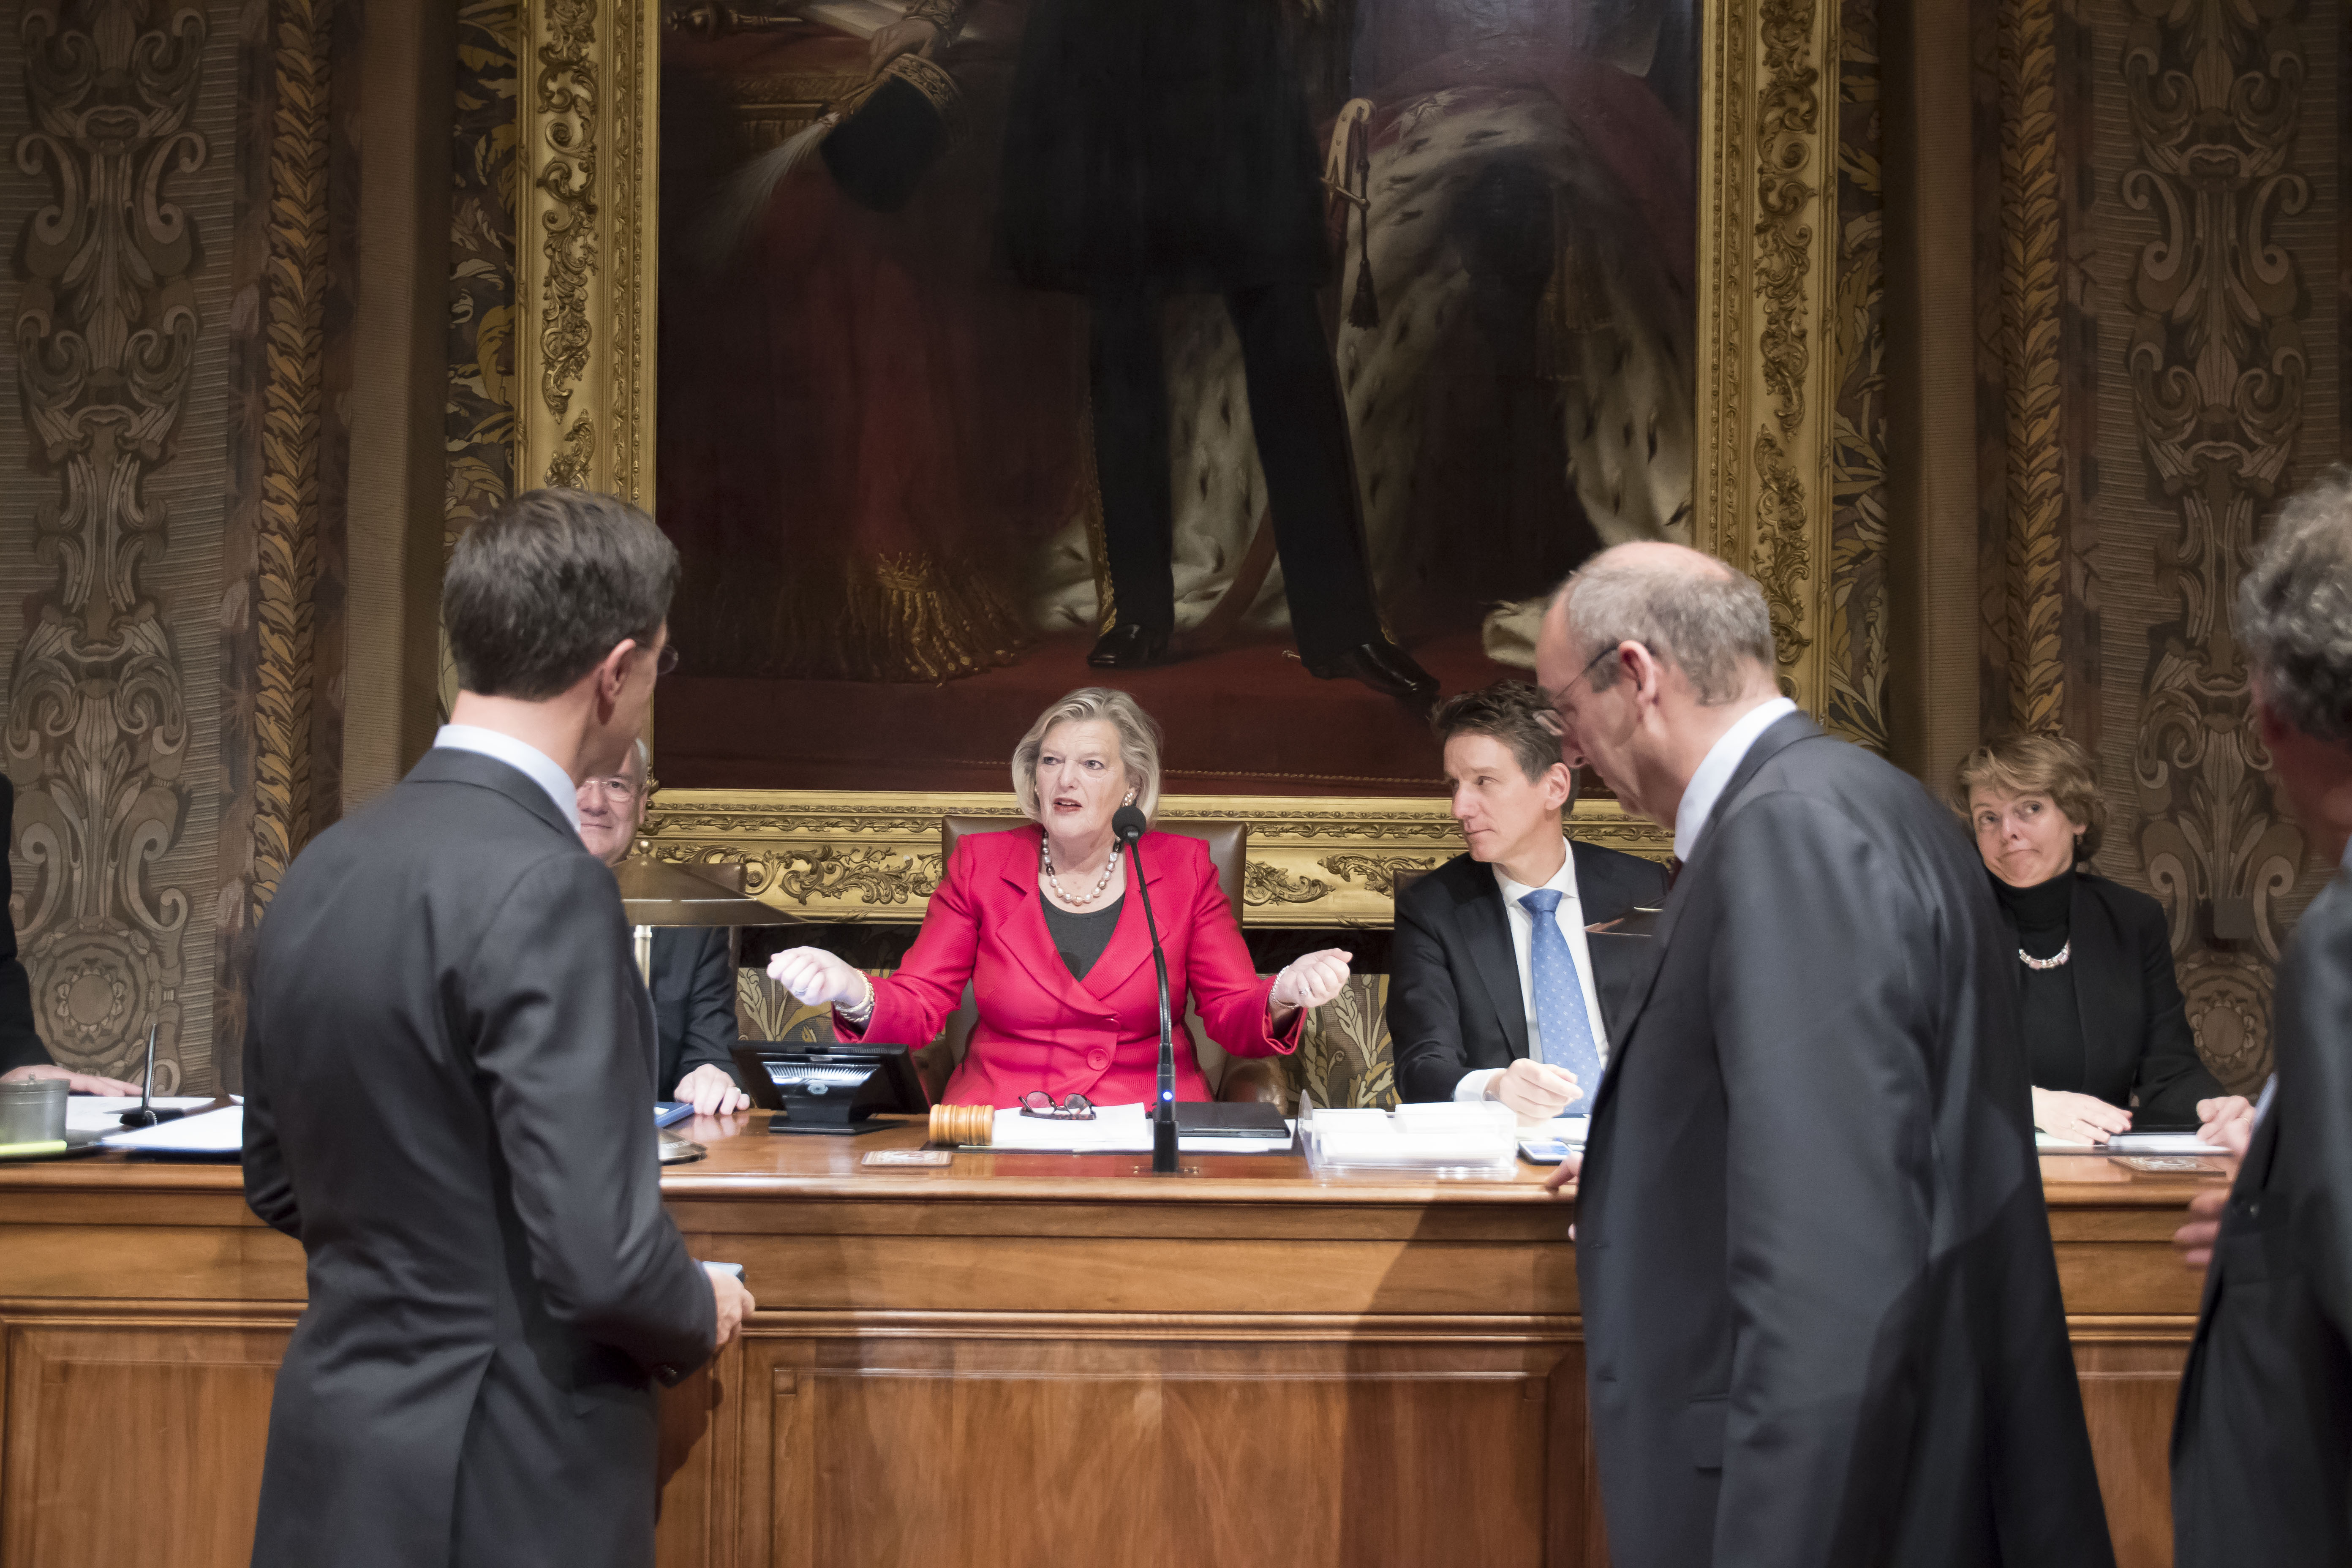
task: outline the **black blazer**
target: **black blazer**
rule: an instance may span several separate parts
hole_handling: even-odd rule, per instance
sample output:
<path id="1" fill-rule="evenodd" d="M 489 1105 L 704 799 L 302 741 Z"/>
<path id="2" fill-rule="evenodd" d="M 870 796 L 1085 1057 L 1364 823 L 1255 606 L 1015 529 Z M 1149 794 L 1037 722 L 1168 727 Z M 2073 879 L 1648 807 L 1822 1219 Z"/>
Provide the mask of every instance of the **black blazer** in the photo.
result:
<path id="1" fill-rule="evenodd" d="M 26 1066 L 47 1064 L 52 1060 L 37 1031 L 27 975 L 19 959 L 13 920 L 0 921 L 0 1073 Z M 12 874 L 5 852 L 13 846 L 13 783 L 0 773 L 0 909 L 5 909 L 12 892 Z"/>
<path id="2" fill-rule="evenodd" d="M 1652 947 L 1656 959 L 1601 1087 L 1580 1177 L 1575 1235 L 1593 1438 L 1614 1561 L 1643 1567 L 1736 1561 L 1758 1568 L 2107 1566 L 2113 1560 L 2067 1334 L 2015 1034 L 2015 960 L 2002 935 L 1983 866 L 1958 820 L 1907 775 L 1793 713 L 1768 728 L 1735 772 L 1669 897 Z"/>
<path id="3" fill-rule="evenodd" d="M 2303 915 L 2277 975 L 2274 1013 L 2275 1089 L 2233 1185 L 2208 1274 L 2202 1310 L 2180 1389 L 2171 1454 L 2176 1565 L 2191 1568 L 2257 1563 L 2289 1568 L 2352 1563 L 2352 874 L 2339 873 Z"/>
<path id="4" fill-rule="evenodd" d="M 709 1358 L 716 1332 L 712 1291 L 660 1204 L 653 1125 L 654 1028 L 614 879 L 542 789 L 514 767 L 479 754 L 436 748 L 380 802 L 322 833 L 289 868 L 257 933 L 246 1053 L 245 1176 L 253 1212 L 304 1244 L 310 1296 L 277 1375 L 253 1560 L 257 1566 L 514 1561 L 640 1568 L 653 1559 L 657 1426 L 651 1376 L 676 1377 Z"/>
<path id="5" fill-rule="evenodd" d="M 1449 1100 L 1460 1079 L 1472 1070 L 1503 1068 L 1529 1053 L 1527 1021 L 1508 920 L 1492 867 L 1463 853 L 1413 884 L 1396 902 L 1387 1013 L 1399 1093 L 1407 1101 Z M 1580 906 L 1587 925 L 1616 921 L 1636 907 L 1662 904 L 1667 884 L 1664 867 L 1637 857 L 1570 840 Z M 1601 1009 L 1613 1047 L 1627 1003 L 1626 990 L 1644 971 L 1645 938 L 1587 939 Z"/>
<path id="6" fill-rule="evenodd" d="M 2225 1093 L 2198 1055 L 2178 983 L 2163 906 L 2151 897 L 2104 878 L 2079 872 L 2070 900 L 2068 937 L 2087 1068 L 2084 1091 L 2118 1106 L 2129 1106 L 2137 1095 L 2136 1123 L 2196 1125 L 2196 1101 Z M 2012 953 L 2017 944 L 2017 925 L 2006 908 L 1999 905 Z"/>
<path id="7" fill-rule="evenodd" d="M 656 929 L 653 936 L 650 988 L 658 1040 L 656 1087 L 658 1098 L 671 1099 L 679 1080 L 700 1065 L 711 1064 L 737 1078 L 730 1052 L 741 1035 L 737 1015 L 736 968 L 728 927 Z"/>

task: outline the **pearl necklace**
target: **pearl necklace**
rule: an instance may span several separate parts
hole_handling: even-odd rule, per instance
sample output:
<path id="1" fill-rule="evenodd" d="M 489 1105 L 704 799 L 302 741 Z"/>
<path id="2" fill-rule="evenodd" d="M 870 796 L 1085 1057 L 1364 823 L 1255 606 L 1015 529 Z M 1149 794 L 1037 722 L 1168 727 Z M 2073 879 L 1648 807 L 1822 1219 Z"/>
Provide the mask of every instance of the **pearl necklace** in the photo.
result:
<path id="1" fill-rule="evenodd" d="M 1102 896 L 1118 866 L 1120 847 L 1114 844 L 1101 877 L 1092 890 L 1083 897 L 1073 897 L 1061 887 L 1056 877 L 1048 839 L 1041 844 L 1044 875 L 1055 898 L 1065 905 L 1080 908 L 1094 902 Z"/>
<path id="2" fill-rule="evenodd" d="M 2058 952 L 2046 959 L 2038 959 L 2029 954 L 2021 947 L 2018 951 L 2018 956 L 2024 964 L 2036 971 L 2049 971 L 2063 966 L 2069 962 L 2071 955 L 2071 938 Z"/>

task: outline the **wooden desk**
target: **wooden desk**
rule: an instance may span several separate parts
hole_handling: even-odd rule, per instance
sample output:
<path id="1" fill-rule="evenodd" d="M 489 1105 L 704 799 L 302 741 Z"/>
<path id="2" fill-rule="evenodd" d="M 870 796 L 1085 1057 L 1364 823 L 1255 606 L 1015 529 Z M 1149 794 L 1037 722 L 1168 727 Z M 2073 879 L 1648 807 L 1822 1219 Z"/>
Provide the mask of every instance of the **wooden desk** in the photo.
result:
<path id="1" fill-rule="evenodd" d="M 1568 1213 L 1528 1169 L 1515 1184 L 1318 1184 L 1291 1157 L 1187 1156 L 1199 1175 L 1151 1179 L 1145 1158 L 961 1154 L 947 1171 L 863 1171 L 865 1152 L 919 1142 L 914 1128 L 854 1140 L 770 1136 L 757 1115 L 694 1122 L 710 1159 L 665 1173 L 669 1205 L 697 1257 L 740 1261 L 761 1309 L 740 1343 L 667 1396 L 661 1559 L 665 1564 L 1285 1564 L 1601 1563 L 1606 1549 L 1585 1437 L 1582 1351 Z M 0 1568 L 244 1563 L 248 1551 L 274 1367 L 304 1295 L 301 1251 L 247 1214 L 235 1167 L 138 1164 L 109 1158 L 0 1167 Z M 2100 1158 L 2043 1162 L 2060 1266 L 2118 1554 L 2126 1566 L 2168 1563 L 2166 1438 L 2198 1292 L 2168 1245 L 2188 1195 L 2213 1175 L 2146 1174 Z"/>

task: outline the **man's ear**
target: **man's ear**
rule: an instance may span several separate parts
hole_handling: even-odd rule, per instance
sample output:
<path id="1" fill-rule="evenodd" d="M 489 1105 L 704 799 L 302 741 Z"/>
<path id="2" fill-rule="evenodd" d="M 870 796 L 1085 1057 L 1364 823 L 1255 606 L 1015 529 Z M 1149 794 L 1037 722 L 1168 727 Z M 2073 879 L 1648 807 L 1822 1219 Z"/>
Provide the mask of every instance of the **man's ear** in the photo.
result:
<path id="1" fill-rule="evenodd" d="M 1563 762 L 1554 764 L 1546 770 L 1542 782 L 1548 808 L 1557 810 L 1566 806 L 1574 799 L 1577 773 Z"/>
<path id="2" fill-rule="evenodd" d="M 616 708 L 628 676 L 631 661 L 640 645 L 634 639 L 623 639 L 601 660 L 594 672 L 596 711 L 600 720 L 608 719 Z"/>
<path id="3" fill-rule="evenodd" d="M 1621 644 L 1618 652 L 1621 679 L 1630 679 L 1633 684 L 1637 705 L 1655 706 L 1662 700 L 1664 667 L 1647 646 L 1638 643 Z"/>

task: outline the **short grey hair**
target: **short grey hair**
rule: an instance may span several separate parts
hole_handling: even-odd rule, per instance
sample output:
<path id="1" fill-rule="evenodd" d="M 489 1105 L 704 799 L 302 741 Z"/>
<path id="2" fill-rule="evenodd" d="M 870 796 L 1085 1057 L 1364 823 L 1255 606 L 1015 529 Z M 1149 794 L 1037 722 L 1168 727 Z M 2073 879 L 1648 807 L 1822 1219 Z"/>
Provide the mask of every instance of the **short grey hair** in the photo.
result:
<path id="1" fill-rule="evenodd" d="M 1587 661 L 1624 642 L 1640 643 L 1657 658 L 1682 669 L 1704 706 L 1732 701 L 1746 686 L 1742 665 L 1775 669 L 1776 653 L 1769 615 L 1761 589 L 1751 577 L 1718 562 L 1719 571 L 1693 571 L 1686 565 L 1606 550 L 1569 577 L 1559 591 L 1566 619 Z M 1619 674 L 1615 661 L 1603 661 L 1589 674 L 1595 691 L 1610 689 Z"/>
<path id="2" fill-rule="evenodd" d="M 1045 738 L 1053 727 L 1063 722 L 1107 721 L 1118 734 L 1120 761 L 1147 821 L 1154 816 L 1160 795 L 1160 727 L 1128 693 L 1112 689 L 1089 687 L 1074 690 L 1045 710 L 1025 733 L 1013 752 L 1011 769 L 1015 793 L 1024 814 L 1033 821 L 1042 821 L 1036 782 L 1036 770 Z"/>
<path id="3" fill-rule="evenodd" d="M 2336 746 L 2352 743 L 2352 471 L 2338 466 L 2287 502 L 2239 586 L 2236 633 L 2257 676 L 2267 705 L 2299 731 Z"/>
<path id="4" fill-rule="evenodd" d="M 634 742 L 630 752 L 625 757 L 622 776 L 634 776 L 635 786 L 640 792 L 645 791 L 650 781 L 650 750 L 641 736 Z"/>

